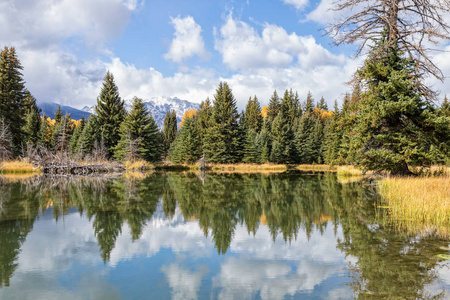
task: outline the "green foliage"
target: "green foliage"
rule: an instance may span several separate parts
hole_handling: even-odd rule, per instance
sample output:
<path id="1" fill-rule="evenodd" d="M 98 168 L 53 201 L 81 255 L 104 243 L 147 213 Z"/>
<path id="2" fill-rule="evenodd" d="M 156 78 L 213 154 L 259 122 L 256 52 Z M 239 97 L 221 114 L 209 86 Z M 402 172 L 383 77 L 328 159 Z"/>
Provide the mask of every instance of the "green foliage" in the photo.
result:
<path id="1" fill-rule="evenodd" d="M 161 158 L 162 144 L 161 137 L 156 124 L 152 116 L 148 112 L 142 100 L 142 99 L 135 97 L 131 111 L 126 117 L 120 128 L 120 135 L 121 139 L 115 148 L 115 157 L 118 159 L 122 159 L 129 156 L 130 159 L 138 158 L 132 153 L 138 153 L 140 157 L 150 162 L 159 161 Z"/>
<path id="2" fill-rule="evenodd" d="M 275 90 L 269 101 L 269 103 L 267 111 L 267 118 L 269 122 L 273 121 L 278 114 L 280 109 L 280 100 L 276 90 Z"/>
<path id="3" fill-rule="evenodd" d="M 255 95 L 253 99 L 250 97 L 247 103 L 244 115 L 244 119 L 245 127 L 257 133 L 261 130 L 262 125 L 263 121 L 263 118 L 261 114 L 261 109 L 260 104 L 256 96 Z"/>
<path id="4" fill-rule="evenodd" d="M 170 146 L 175 139 L 177 134 L 177 120 L 175 111 L 172 110 L 167 112 L 164 119 L 163 137 L 164 141 L 164 151 L 166 154 L 170 147 Z"/>
<path id="5" fill-rule="evenodd" d="M 81 143 L 81 139 L 82 133 L 86 124 L 86 120 L 84 116 L 83 116 L 81 120 L 79 122 L 78 126 L 76 126 L 71 137 L 69 144 L 69 149 L 72 154 L 76 154 L 78 153 L 82 154 Z"/>
<path id="6" fill-rule="evenodd" d="M 19 154 L 25 135 L 23 131 L 23 127 L 25 124 L 25 114 L 26 110 L 25 103 L 26 92 L 22 73 L 21 72 L 23 68 L 16 54 L 16 51 L 14 47 L 5 47 L 0 53 L 0 119 L 3 118 L 5 122 L 9 126 L 12 136 L 13 152 L 14 156 Z"/>
<path id="7" fill-rule="evenodd" d="M 193 163 L 200 159 L 201 154 L 200 151 L 200 147 L 201 143 L 198 122 L 197 118 L 194 116 L 185 118 L 184 122 L 178 133 L 178 134 L 175 140 L 172 144 L 169 154 L 171 161 L 175 163 Z"/>
<path id="8" fill-rule="evenodd" d="M 30 143 L 35 145 L 40 142 L 39 137 L 39 133 L 41 125 L 41 121 L 40 114 L 41 110 L 37 107 L 36 100 L 28 90 L 25 93 L 24 105 L 26 109 L 25 112 L 25 123 L 23 129 L 25 136 L 25 140 L 24 140 L 26 144 Z"/>
<path id="9" fill-rule="evenodd" d="M 207 129 L 203 143 L 204 152 L 208 161 L 222 163 L 231 163 L 239 161 L 241 150 L 238 119 L 238 114 L 236 105 L 236 101 L 227 83 L 222 83 L 221 81 L 214 97 L 214 103 L 212 117 L 211 127 Z"/>
<path id="10" fill-rule="evenodd" d="M 284 117 L 280 109 L 279 115 L 274 119 L 271 130 L 272 146 L 272 150 L 270 156 L 270 161 L 277 163 L 292 163 L 295 159 L 295 148 L 293 142 L 293 133 L 291 128 L 289 124 Z"/>
<path id="11" fill-rule="evenodd" d="M 113 154 L 113 149 L 117 144 L 120 138 L 120 133 L 119 131 L 126 114 L 124 103 L 120 98 L 118 88 L 115 83 L 113 75 L 108 71 L 104 79 L 102 89 L 97 99 L 97 103 L 95 109 L 97 116 L 97 121 L 101 136 L 104 141 L 105 146 L 110 156 Z"/>
<path id="12" fill-rule="evenodd" d="M 97 118 L 94 114 L 91 114 L 88 119 L 87 123 L 84 127 L 80 137 L 79 146 L 79 148 L 81 148 L 83 156 L 92 153 L 94 149 L 94 145 L 96 142 L 99 143 L 101 139 L 99 127 L 98 123 Z"/>
<path id="13" fill-rule="evenodd" d="M 448 118 L 442 117 L 436 117 L 435 109 L 426 101 L 420 91 L 420 78 L 414 77 L 414 66 L 409 60 L 402 58 L 402 54 L 394 47 L 385 47 L 381 44 L 383 51 L 374 51 L 363 67 L 359 72 L 359 76 L 367 83 L 367 90 L 362 94 L 358 113 L 356 126 L 351 141 L 356 153 L 353 161 L 367 170 L 387 170 L 396 175 L 402 175 L 409 174 L 408 166 L 429 165 L 434 162 L 443 160 L 445 155 L 449 150 L 448 145 L 440 142 L 436 135 L 436 129 L 440 127 L 449 127 L 450 122 Z"/>

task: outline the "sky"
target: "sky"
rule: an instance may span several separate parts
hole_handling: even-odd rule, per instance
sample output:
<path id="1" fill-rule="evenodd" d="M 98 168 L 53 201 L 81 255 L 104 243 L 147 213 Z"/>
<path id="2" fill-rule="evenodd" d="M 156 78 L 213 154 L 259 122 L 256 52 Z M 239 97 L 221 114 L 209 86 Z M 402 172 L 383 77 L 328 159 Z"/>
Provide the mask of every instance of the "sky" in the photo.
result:
<path id="1" fill-rule="evenodd" d="M 338 12 L 330 11 L 332 0 L 219 0 L 215 1 L 199 0 L 2 0 L 0 4 L 0 47 L 14 46 L 23 67 L 23 73 L 26 86 L 39 102 L 54 102 L 79 108 L 95 105 L 104 76 L 108 70 L 112 72 L 122 98 L 130 99 L 136 96 L 145 100 L 154 97 L 174 97 L 198 103 L 208 97 L 212 98 L 221 80 L 228 82 L 237 101 L 239 109 L 243 109 L 250 96 L 256 95 L 262 106 L 266 105 L 275 89 L 281 96 L 287 88 L 297 92 L 303 102 L 309 90 L 317 101 L 323 96 L 330 106 L 337 99 L 340 103 L 345 92 L 352 89 L 347 83 L 365 57 L 355 57 L 355 49 L 352 45 L 333 46 L 331 38 L 324 36 L 323 27 L 338 16 Z M 434 60 L 443 71 L 445 76 L 450 76 L 450 53 L 445 51 L 434 54 Z M 429 78 L 428 83 L 442 94 L 450 94 L 449 79 L 442 82 Z M 440 50 L 450 50 L 448 43 L 439 45 Z"/>

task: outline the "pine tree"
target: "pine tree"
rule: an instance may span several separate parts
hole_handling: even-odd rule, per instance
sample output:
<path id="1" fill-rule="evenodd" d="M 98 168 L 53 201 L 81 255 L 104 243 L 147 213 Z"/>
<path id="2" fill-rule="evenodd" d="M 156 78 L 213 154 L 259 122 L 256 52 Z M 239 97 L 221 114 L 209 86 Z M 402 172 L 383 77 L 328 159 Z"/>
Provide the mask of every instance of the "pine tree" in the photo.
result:
<path id="1" fill-rule="evenodd" d="M 199 133 L 199 137 L 201 145 L 201 151 L 199 152 L 203 153 L 203 146 L 202 148 L 204 137 L 209 127 L 210 128 L 212 124 L 212 118 L 213 108 L 209 99 L 208 97 L 206 100 L 201 102 L 199 112 L 198 110 L 197 117 L 197 121 Z"/>
<path id="2" fill-rule="evenodd" d="M 171 110 L 166 113 L 164 120 L 163 136 L 164 140 L 164 153 L 167 154 L 168 149 L 169 151 L 170 146 L 175 139 L 177 132 L 177 123 L 176 114 L 174 110 Z"/>
<path id="3" fill-rule="evenodd" d="M 50 149 L 51 145 L 51 141 L 52 129 L 47 117 L 48 116 L 44 113 L 42 118 L 41 119 L 39 133 L 39 141 L 45 148 Z"/>
<path id="4" fill-rule="evenodd" d="M 30 143 L 36 145 L 39 141 L 39 133 L 41 125 L 41 119 L 40 114 L 41 110 L 37 107 L 36 100 L 29 91 L 25 91 L 25 97 L 24 101 L 26 109 L 25 116 L 25 124 L 23 129 L 25 136 L 25 143 Z"/>
<path id="5" fill-rule="evenodd" d="M 255 95 L 253 99 L 250 97 L 247 103 L 244 115 L 245 124 L 245 128 L 253 130 L 257 134 L 261 129 L 263 121 L 263 117 L 262 117 L 260 104 L 256 96 Z"/>
<path id="6" fill-rule="evenodd" d="M 333 165 L 338 163 L 339 148 L 341 143 L 342 134 L 340 129 L 338 125 L 339 123 L 339 110 L 338 106 L 337 101 L 335 101 L 334 112 L 331 118 L 327 118 L 325 122 L 324 131 L 323 156 L 325 164 Z"/>
<path id="7" fill-rule="evenodd" d="M 162 142 L 160 133 L 156 124 L 152 116 L 148 112 L 141 98 L 134 97 L 133 104 L 131 111 L 126 117 L 120 128 L 120 136 L 121 138 L 114 150 L 116 159 L 122 159 L 133 150 L 134 144 L 135 142 L 140 155 L 145 160 L 153 162 L 161 159 L 162 149 Z"/>
<path id="8" fill-rule="evenodd" d="M 307 96 L 304 106 L 303 104 L 304 109 L 303 112 L 304 114 L 310 112 L 310 114 L 313 110 L 314 106 L 314 100 L 311 92 L 309 91 L 307 95 Z"/>
<path id="9" fill-rule="evenodd" d="M 362 93 L 357 117 L 358 121 L 351 139 L 351 145 L 355 152 L 354 162 L 365 169 L 378 171 L 387 170 L 393 175 L 404 175 L 411 174 L 407 166 L 428 165 L 437 160 L 443 159 L 450 150 L 447 145 L 438 143 L 440 139 L 436 137 L 436 127 L 443 123 L 450 124 L 450 120 L 446 118 L 436 118 L 435 109 L 425 100 L 420 88 L 420 78 L 411 75 L 415 73 L 415 67 L 410 60 L 403 58 L 396 46 L 386 46 L 382 38 L 377 46 L 377 51 L 374 50 L 362 69 L 357 73 L 367 84 L 367 90 Z"/>
<path id="10" fill-rule="evenodd" d="M 81 136 L 80 135 L 79 147 L 82 151 L 83 156 L 87 155 L 92 153 L 94 149 L 94 144 L 97 143 L 97 144 L 101 142 L 101 139 L 99 127 L 97 120 L 97 117 L 93 114 L 92 113 L 89 117 L 87 122 L 83 129 Z"/>
<path id="11" fill-rule="evenodd" d="M 281 109 L 278 115 L 273 121 L 271 133 L 272 147 L 270 157 L 270 161 L 277 163 L 292 163 L 295 159 L 294 153 L 293 134 L 291 127 L 283 116 Z"/>
<path id="12" fill-rule="evenodd" d="M 325 97 L 321 97 L 321 98 L 318 103 L 318 107 L 320 110 L 324 110 L 327 111 L 328 109 L 327 103 L 326 102 L 324 98 Z"/>
<path id="13" fill-rule="evenodd" d="M 315 149 L 314 138 L 314 129 L 316 121 L 313 111 L 308 108 L 302 116 L 299 121 L 298 127 L 295 133 L 295 143 L 298 154 L 298 162 L 304 164 L 310 164 L 314 162 Z M 308 105 L 305 106 L 308 107 Z M 308 98 L 313 99 L 308 97 Z"/>
<path id="14" fill-rule="evenodd" d="M 271 133 L 269 125 L 269 122 L 264 122 L 260 133 L 257 135 L 256 140 L 258 155 L 260 159 L 259 163 L 265 163 L 270 161 L 271 146 L 272 142 L 270 137 Z"/>
<path id="15" fill-rule="evenodd" d="M 207 159 L 212 162 L 229 163 L 237 162 L 240 158 L 241 150 L 238 119 L 239 118 L 237 110 L 236 101 L 227 83 L 222 83 L 221 81 L 214 97 L 214 102 L 211 127 L 207 131 L 203 143 L 203 148 Z"/>
<path id="16" fill-rule="evenodd" d="M 84 116 L 84 114 L 78 123 L 78 124 L 75 128 L 71 137 L 69 145 L 70 153 L 73 154 L 82 153 L 80 146 L 82 133 L 86 124 L 86 120 Z"/>
<path id="17" fill-rule="evenodd" d="M 61 123 L 62 121 L 63 113 L 62 113 L 60 105 L 58 105 L 57 109 L 54 114 L 55 119 L 55 123 Z"/>
<path id="18" fill-rule="evenodd" d="M 23 68 L 18 58 L 14 47 L 5 47 L 0 53 L 0 116 L 8 126 L 12 136 L 13 150 L 13 155 L 18 155 L 20 151 L 22 143 L 24 142 L 24 133 L 22 128 L 25 124 L 25 92 L 26 92 L 21 72 Z"/>
<path id="19" fill-rule="evenodd" d="M 267 112 L 267 117 L 268 121 L 272 122 L 274 118 L 278 115 L 280 108 L 280 100 L 276 90 L 275 90 L 271 98 L 270 98 L 268 107 Z"/>
<path id="20" fill-rule="evenodd" d="M 119 130 L 126 114 L 124 103 L 119 96 L 118 88 L 115 83 L 113 75 L 108 71 L 104 79 L 102 89 L 97 99 L 97 103 L 95 109 L 97 116 L 97 121 L 101 136 L 103 139 L 109 156 L 113 155 L 113 149 L 117 144 L 120 138 Z"/>
<path id="21" fill-rule="evenodd" d="M 201 141 L 199 137 L 199 132 L 197 118 L 196 116 L 186 117 L 182 126 L 179 131 L 177 136 L 170 149 L 169 153 L 171 161 L 175 163 L 192 163 L 198 161 L 201 155 Z"/>
<path id="22" fill-rule="evenodd" d="M 248 129 L 246 132 L 244 144 L 243 162 L 250 163 L 260 163 L 261 159 L 259 154 L 258 151 L 257 140 L 256 142 L 257 133 L 252 129 Z"/>

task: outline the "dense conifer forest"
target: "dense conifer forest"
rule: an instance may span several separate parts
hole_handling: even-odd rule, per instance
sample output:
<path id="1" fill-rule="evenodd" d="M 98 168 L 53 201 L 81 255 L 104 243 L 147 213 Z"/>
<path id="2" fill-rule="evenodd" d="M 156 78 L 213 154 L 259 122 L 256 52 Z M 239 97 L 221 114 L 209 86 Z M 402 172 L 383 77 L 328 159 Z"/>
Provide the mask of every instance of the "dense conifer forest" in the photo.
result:
<path id="1" fill-rule="evenodd" d="M 394 174 L 408 174 L 408 166 L 424 166 L 449 163 L 450 149 L 450 104 L 446 96 L 442 101 L 428 102 L 413 76 L 414 64 L 409 60 L 404 58 L 399 50 L 383 47 L 380 43 L 379 48 L 358 72 L 350 93 L 345 94 L 341 106 L 336 99 L 332 109 L 324 98 L 317 99 L 310 93 L 302 96 L 291 89 L 280 93 L 275 91 L 264 108 L 256 95 L 250 97 L 244 110 L 239 112 L 231 87 L 225 82 L 220 82 L 213 97 L 202 102 L 199 110 L 186 112 L 181 123 L 177 125 L 175 113 L 169 110 L 164 121 L 164 127 L 161 132 L 140 99 L 135 96 L 132 110 L 127 113 L 112 73 L 107 72 L 95 108 L 96 113 L 87 119 L 73 120 L 69 114 L 63 116 L 60 109 L 56 111 L 54 120 L 41 115 L 36 100 L 26 88 L 21 71 L 22 67 L 13 47 L 5 47 L 0 54 L 0 161 L 29 155 L 38 149 L 65 155 L 69 158 L 80 160 L 91 158 L 98 160 L 130 160 L 143 159 L 150 162 L 194 163 L 203 157 L 210 163 L 251 163 L 357 165 L 365 170 L 388 171 Z"/>

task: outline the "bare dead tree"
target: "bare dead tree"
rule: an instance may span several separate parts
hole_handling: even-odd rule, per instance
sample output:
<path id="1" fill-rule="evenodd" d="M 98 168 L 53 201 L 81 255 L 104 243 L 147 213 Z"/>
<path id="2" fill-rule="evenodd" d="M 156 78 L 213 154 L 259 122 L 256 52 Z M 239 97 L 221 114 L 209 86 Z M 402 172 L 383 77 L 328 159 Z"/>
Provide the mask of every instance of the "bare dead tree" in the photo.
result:
<path id="1" fill-rule="evenodd" d="M 328 25 L 325 32 L 332 37 L 337 45 L 344 44 L 357 44 L 358 48 L 357 55 L 361 54 L 370 43 L 383 37 L 386 39 L 385 47 L 397 46 L 399 50 L 405 53 L 415 63 L 417 75 L 431 75 L 442 81 L 444 76 L 441 70 L 432 60 L 429 54 L 432 50 L 431 46 L 437 46 L 440 41 L 450 39 L 450 28 L 446 23 L 443 16 L 450 11 L 450 0 L 338 0 L 333 3 L 333 10 L 342 12 L 345 16 Z"/>
<path id="2" fill-rule="evenodd" d="M 3 161 L 10 159 L 13 157 L 13 153 L 12 134 L 9 125 L 5 121 L 3 117 L 0 121 L 0 162 Z"/>

